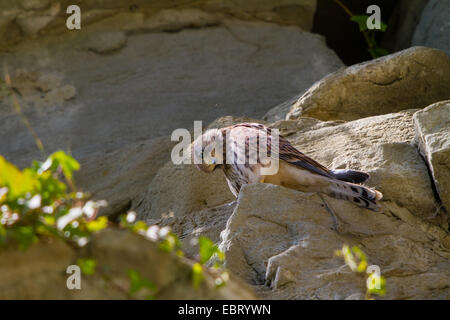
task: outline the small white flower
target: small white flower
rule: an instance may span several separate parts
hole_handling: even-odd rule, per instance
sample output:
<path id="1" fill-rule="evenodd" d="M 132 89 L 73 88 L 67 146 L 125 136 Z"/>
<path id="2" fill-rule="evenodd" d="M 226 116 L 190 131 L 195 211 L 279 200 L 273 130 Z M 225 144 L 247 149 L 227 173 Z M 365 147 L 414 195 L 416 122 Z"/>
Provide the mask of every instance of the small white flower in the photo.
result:
<path id="1" fill-rule="evenodd" d="M 40 207 L 41 205 L 41 195 L 39 194 L 37 194 L 30 199 L 27 204 L 30 209 L 35 209 Z"/>
<path id="2" fill-rule="evenodd" d="M 82 210 L 86 215 L 89 218 L 93 217 L 96 211 L 96 207 L 95 202 L 91 201 L 87 201 Z"/>
<path id="3" fill-rule="evenodd" d="M 133 223 L 136 219 L 136 212 L 132 211 L 131 211 L 127 213 L 126 220 L 129 223 Z"/>
<path id="4" fill-rule="evenodd" d="M 3 187 L 1 188 L 0 189 L 0 198 L 1 198 L 8 192 L 8 188 L 7 187 Z"/>
<path id="5" fill-rule="evenodd" d="M 160 238 L 164 238 L 168 235 L 171 230 L 170 227 L 166 226 L 162 228 L 159 231 L 159 236 Z"/>
<path id="6" fill-rule="evenodd" d="M 86 237 L 82 237 L 84 238 L 80 238 L 77 242 L 80 247 L 82 247 L 87 244 L 88 241 Z"/>
<path id="7" fill-rule="evenodd" d="M 52 164 L 52 161 L 49 157 L 41 166 L 38 171 L 38 174 L 42 174 L 45 171 L 49 169 Z"/>
<path id="8" fill-rule="evenodd" d="M 54 210 L 53 211 L 53 207 L 49 206 L 44 206 L 42 209 L 43 212 L 47 214 L 52 214 Z"/>
<path id="9" fill-rule="evenodd" d="M 157 241 L 159 237 L 158 238 L 159 227 L 155 225 L 153 225 L 149 227 L 146 232 L 146 237 L 152 240 Z"/>
<path id="10" fill-rule="evenodd" d="M 78 218 L 83 214 L 83 210 L 81 208 L 77 207 L 78 208 L 71 208 L 67 214 L 58 219 L 57 224 L 57 228 L 60 230 L 64 229 L 65 226 L 72 221 Z"/>

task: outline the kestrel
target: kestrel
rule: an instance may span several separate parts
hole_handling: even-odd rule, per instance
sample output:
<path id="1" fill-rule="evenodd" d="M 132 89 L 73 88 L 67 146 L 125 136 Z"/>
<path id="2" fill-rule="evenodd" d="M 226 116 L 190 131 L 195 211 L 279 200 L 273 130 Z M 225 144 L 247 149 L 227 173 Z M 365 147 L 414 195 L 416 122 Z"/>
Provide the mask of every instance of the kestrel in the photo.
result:
<path id="1" fill-rule="evenodd" d="M 226 128 L 209 130 L 195 140 L 191 147 L 191 156 L 198 169 L 204 172 L 209 173 L 219 168 L 223 170 L 231 192 L 237 197 L 242 185 L 261 182 L 278 185 L 304 192 L 316 192 L 323 193 L 331 197 L 350 201 L 358 206 L 375 211 L 380 210 L 376 201 L 382 199 L 382 194 L 376 190 L 360 185 L 369 179 L 369 175 L 363 172 L 351 170 L 330 170 L 304 154 L 291 145 L 289 141 L 280 135 L 276 136 L 278 140 L 278 152 L 271 149 L 273 135 L 271 129 L 261 124 L 255 123 L 240 123 Z M 263 171 L 268 168 L 268 162 L 263 162 L 259 153 L 254 151 L 264 145 L 268 145 L 265 151 L 270 159 L 279 158 L 278 169 L 275 174 L 267 174 Z"/>

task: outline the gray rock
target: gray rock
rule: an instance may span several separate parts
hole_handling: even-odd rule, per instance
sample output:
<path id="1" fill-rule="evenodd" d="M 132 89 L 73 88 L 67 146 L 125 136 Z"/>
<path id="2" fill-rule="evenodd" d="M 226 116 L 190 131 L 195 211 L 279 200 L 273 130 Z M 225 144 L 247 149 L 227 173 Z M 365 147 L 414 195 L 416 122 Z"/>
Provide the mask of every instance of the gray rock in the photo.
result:
<path id="1" fill-rule="evenodd" d="M 415 47 L 381 58 L 352 66 L 342 71 L 335 72 L 316 83 L 292 106 L 286 118 L 293 119 L 303 116 L 312 117 L 323 120 L 351 120 L 376 115 L 391 113 L 413 108 L 423 108 L 434 102 L 448 99 L 450 94 L 450 58 L 440 50 L 420 47 Z"/>
<path id="2" fill-rule="evenodd" d="M 210 174 L 202 173 L 197 170 L 193 165 L 187 164 L 176 165 L 171 162 L 169 162 L 160 169 L 148 188 L 147 192 L 140 197 L 133 204 L 132 208 L 136 210 L 139 218 L 153 223 L 162 217 L 182 217 L 191 213 L 214 207 L 228 203 L 234 200 L 234 196 L 229 190 L 228 186 L 222 172 L 218 170 Z"/>
<path id="3" fill-rule="evenodd" d="M 414 34 L 421 17 L 424 8 L 429 1 L 430 0 L 400 0 L 396 2 L 395 8 L 390 18 L 387 22 L 389 30 L 384 36 L 382 46 L 386 48 L 391 52 L 402 50 L 409 48 L 411 45 Z M 418 45 L 428 46 L 426 44 L 415 44 Z"/>
<path id="4" fill-rule="evenodd" d="M 285 27 L 264 23 L 228 21 L 225 26 L 185 30 L 175 33 L 154 33 L 128 34 L 126 47 L 106 55 L 78 49 L 86 45 L 86 35 L 90 35 L 89 30 L 49 37 L 44 44 L 38 40 L 20 46 L 9 54 L 0 54 L 0 59 L 6 63 L 11 74 L 18 69 L 27 69 L 29 74 L 35 71 L 39 74 L 57 73 L 76 90 L 76 96 L 60 105 L 43 101 L 41 95 L 36 96 L 36 79 L 28 80 L 30 90 L 34 90 L 22 104 L 22 108 L 49 153 L 61 148 L 70 148 L 75 158 L 82 159 L 93 153 L 121 149 L 136 142 L 169 135 L 176 128 L 192 128 L 194 120 L 202 120 L 206 124 L 223 115 L 260 117 L 271 107 L 278 104 L 342 65 L 336 55 L 328 49 L 322 37 L 301 31 L 298 27 Z M 41 159 L 32 137 L 13 110 L 8 97 L 0 100 L 0 136 L 5 137 L 14 137 L 14 143 L 0 144 L 0 153 L 19 166 L 28 165 L 32 159 Z M 39 109 L 35 107 L 34 98 L 40 100 Z M 275 64 L 273 56 L 278 56 Z"/>
<path id="5" fill-rule="evenodd" d="M 50 0 L 20 0 L 19 2 L 21 7 L 26 10 L 40 10 L 44 9 L 48 7 L 50 3 Z"/>
<path id="6" fill-rule="evenodd" d="M 104 152 L 100 151 L 86 156 L 80 159 L 81 170 L 75 173 L 75 181 L 77 186 L 91 193 L 94 199 L 99 200 L 106 200 L 109 204 L 99 212 L 103 215 L 110 215 L 123 214 L 130 208 L 132 200 L 147 190 L 149 184 L 158 171 L 166 162 L 170 160 L 170 153 L 174 143 L 170 141 L 170 137 L 161 137 L 135 143 L 120 149 L 111 150 Z"/>
<path id="7" fill-rule="evenodd" d="M 211 26 L 220 24 L 217 17 L 200 10 L 191 8 L 189 9 L 184 9 L 178 10 L 170 9 L 162 10 L 145 20 L 143 24 L 144 29 L 152 31 L 170 31 L 172 32 L 187 28 L 198 28 Z"/>
<path id="8" fill-rule="evenodd" d="M 450 211 L 450 101 L 444 101 L 432 105 L 414 114 L 414 123 L 416 130 L 416 138 L 421 153 L 427 161 L 438 193 L 443 204 Z"/>
<path id="9" fill-rule="evenodd" d="M 449 38 L 450 30 L 450 4 L 448 1 L 436 0 L 430 0 L 424 9 L 419 23 L 415 31 L 412 43 L 414 45 L 420 45 L 439 49 L 445 52 L 450 58 L 450 42 Z"/>
<path id="10" fill-rule="evenodd" d="M 53 21 L 59 13 L 61 8 L 59 2 L 54 2 L 48 9 L 44 11 L 36 11 L 25 12 L 18 14 L 15 21 L 25 35 L 30 36 L 35 36 L 43 29 Z M 49 4 L 38 2 L 30 2 L 29 4 L 33 6 L 42 5 L 46 7 Z"/>
<path id="11" fill-rule="evenodd" d="M 104 53 L 108 53 L 122 49 L 126 45 L 127 37 L 125 33 L 120 31 L 114 32 L 103 32 L 91 34 L 87 40 L 85 45 L 86 49 L 91 50 L 96 53 L 102 54 Z"/>
<path id="12" fill-rule="evenodd" d="M 222 240 L 220 247 L 226 253 L 226 265 L 233 272 L 254 286 L 260 297 L 274 299 L 356 299 L 365 293 L 365 275 L 354 273 L 344 264 L 343 259 L 335 256 L 333 251 L 341 249 L 343 244 L 358 245 L 367 255 L 369 265 L 378 265 L 387 283 L 387 299 L 447 299 L 450 293 L 449 250 L 440 246 L 447 232 L 439 228 L 439 235 L 427 230 L 423 222 L 417 223 L 407 209 L 402 209 L 388 202 L 383 202 L 384 213 L 375 213 L 356 207 L 350 203 L 324 197 L 325 203 L 321 198 L 314 194 L 307 194 L 272 185 L 258 184 L 245 186 L 239 196 L 237 206 L 221 236 Z M 338 218 L 338 232 L 336 232 L 332 217 L 325 207 L 326 202 L 331 207 Z"/>

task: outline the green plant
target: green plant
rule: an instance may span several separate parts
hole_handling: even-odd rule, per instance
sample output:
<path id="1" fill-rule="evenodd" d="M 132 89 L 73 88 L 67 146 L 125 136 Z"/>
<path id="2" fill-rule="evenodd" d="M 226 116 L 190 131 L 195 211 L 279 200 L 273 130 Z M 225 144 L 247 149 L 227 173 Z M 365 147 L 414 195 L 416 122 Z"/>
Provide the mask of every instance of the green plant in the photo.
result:
<path id="1" fill-rule="evenodd" d="M 197 240 L 199 251 L 199 261 L 192 265 L 192 279 L 193 285 L 196 289 L 200 285 L 204 278 L 204 269 L 207 268 L 211 271 L 211 275 L 215 276 L 215 284 L 217 288 L 225 285 L 229 278 L 229 274 L 223 264 L 225 257 L 224 253 L 214 244 L 212 240 L 204 236 L 200 236 Z M 169 227 L 160 227 L 155 225 L 149 226 L 143 221 L 135 221 L 136 214 L 132 211 L 125 215 L 120 216 L 120 227 L 125 228 L 144 236 L 154 241 L 158 241 L 159 248 L 163 251 L 170 253 L 174 253 L 179 256 L 185 256 L 181 248 L 181 242 L 177 236 L 173 233 Z M 212 262 L 212 266 L 210 269 L 206 266 L 208 262 Z"/>
<path id="2" fill-rule="evenodd" d="M 79 163 L 71 156 L 60 150 L 52 154 L 43 162 L 34 161 L 30 167 L 20 170 L 0 156 L 0 249 L 3 247 L 17 245 L 19 249 L 23 250 L 42 239 L 53 237 L 59 238 L 77 248 L 86 244 L 93 233 L 108 227 L 110 223 L 106 217 L 97 217 L 98 209 L 106 205 L 106 201 L 95 201 L 89 200 L 90 194 L 77 191 L 73 178 L 73 172 L 80 169 Z M 167 227 L 149 226 L 144 221 L 135 221 L 136 215 L 133 211 L 121 216 L 119 226 L 158 242 L 161 250 L 183 256 L 180 239 Z M 208 238 L 202 236 L 200 247 L 201 263 L 194 263 L 193 270 L 194 285 L 199 284 L 203 278 L 203 264 L 214 255 L 219 257 L 219 261 L 214 264 L 215 269 L 221 269 L 224 256 Z M 11 85 L 11 80 L 7 72 L 4 83 L 0 82 L 0 90 L 10 94 L 14 109 L 32 135 L 39 150 L 45 155 L 44 146 L 29 122 L 22 112 L 21 107 Z M 132 297 L 144 290 L 148 299 L 153 299 L 156 286 L 149 280 L 143 277 L 136 270 L 130 269 L 127 274 L 130 280 L 130 289 L 127 295 Z M 116 285 L 102 270 L 96 270 L 97 262 L 92 258 L 78 258 L 77 264 L 85 275 L 92 275 L 97 273 L 106 281 L 122 290 L 120 286 Z M 228 277 L 224 268 L 216 281 L 217 286 L 224 285 Z"/>
<path id="3" fill-rule="evenodd" d="M 76 160 L 62 151 L 57 151 L 49 156 L 44 162 L 34 161 L 30 167 L 20 170 L 0 156 L 0 246 L 16 243 L 20 249 L 25 249 L 40 238 L 47 237 L 58 237 L 74 245 L 84 245 L 92 233 L 104 228 L 108 225 L 106 217 L 101 217 L 93 221 L 99 208 L 105 205 L 105 201 L 91 201 L 88 194 L 74 190 L 72 178 L 73 171 L 78 170 L 80 166 Z"/>
<path id="4" fill-rule="evenodd" d="M 367 258 L 363 251 L 359 247 L 355 246 L 351 248 L 347 245 L 343 245 L 342 249 L 335 252 L 336 256 L 343 257 L 346 264 L 352 271 L 361 274 L 367 274 L 370 270 L 368 267 Z M 373 299 L 372 296 L 374 294 L 380 296 L 386 295 L 386 280 L 379 274 L 375 272 L 371 272 L 366 279 L 366 293 L 365 295 L 366 299 Z"/>
<path id="5" fill-rule="evenodd" d="M 386 32 L 387 28 L 387 24 L 380 20 L 380 29 L 369 29 L 367 26 L 367 21 L 370 17 L 366 15 L 355 15 L 339 0 L 334 0 L 339 6 L 343 8 L 346 13 L 350 16 L 350 20 L 358 24 L 359 29 L 363 36 L 368 47 L 368 51 L 373 59 L 390 54 L 386 49 L 380 47 L 377 42 L 376 37 L 376 32 Z"/>
<path id="6" fill-rule="evenodd" d="M 193 278 L 194 286 L 197 287 L 203 278 L 202 271 L 203 273 L 203 266 L 209 262 L 212 262 L 212 269 L 215 275 L 215 284 L 217 288 L 225 285 L 229 278 L 229 274 L 224 266 L 225 254 L 216 246 L 212 240 L 204 236 L 200 236 L 197 241 L 199 248 L 199 260 L 193 267 Z"/>
<path id="7" fill-rule="evenodd" d="M 140 273 L 133 269 L 128 270 L 128 275 L 130 280 L 130 284 L 129 295 L 133 297 L 134 296 L 139 293 L 144 295 L 147 300 L 155 300 L 154 294 L 156 291 L 156 286 L 153 282 L 146 278 L 142 277 Z"/>

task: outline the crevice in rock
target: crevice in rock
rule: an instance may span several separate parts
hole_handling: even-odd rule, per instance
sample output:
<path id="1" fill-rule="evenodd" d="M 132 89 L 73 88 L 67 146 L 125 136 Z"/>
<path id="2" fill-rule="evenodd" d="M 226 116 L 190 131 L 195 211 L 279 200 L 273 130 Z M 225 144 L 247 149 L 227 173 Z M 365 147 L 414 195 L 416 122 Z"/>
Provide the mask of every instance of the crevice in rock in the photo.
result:
<path id="1" fill-rule="evenodd" d="M 132 202 L 130 199 L 123 204 L 116 210 L 114 211 L 109 215 L 108 216 L 108 220 L 115 223 L 119 223 L 120 221 L 120 216 L 130 210 Z"/>
<path id="2" fill-rule="evenodd" d="M 429 176 L 431 188 L 435 199 L 438 205 L 434 217 L 436 217 L 439 213 L 442 209 L 442 211 L 445 215 L 449 215 L 445 207 L 443 206 L 442 201 L 438 192 L 436 184 L 433 177 L 432 171 L 430 165 L 425 157 L 420 151 L 417 144 L 413 144 L 416 148 L 420 158 L 421 158 L 424 163 L 426 168 L 427 168 L 428 178 Z M 449 227 L 448 232 L 450 231 L 450 225 Z"/>
<path id="3" fill-rule="evenodd" d="M 371 83 L 378 86 L 389 86 L 397 82 L 399 82 L 403 80 L 403 78 L 400 78 L 398 77 L 390 81 L 384 83 L 380 82 L 372 81 L 368 81 Z"/>

